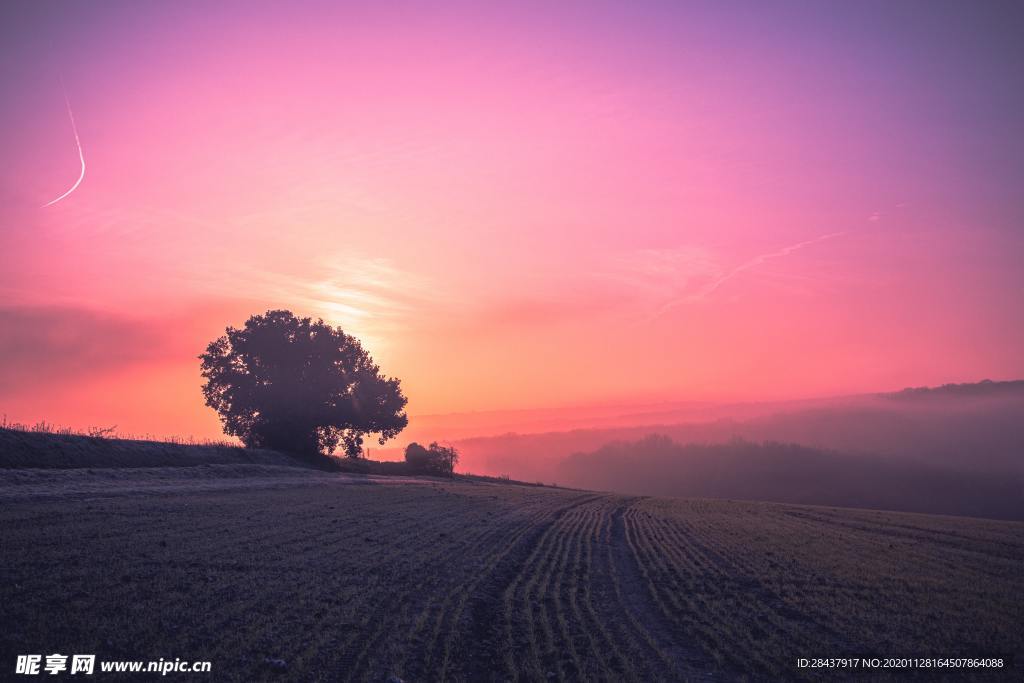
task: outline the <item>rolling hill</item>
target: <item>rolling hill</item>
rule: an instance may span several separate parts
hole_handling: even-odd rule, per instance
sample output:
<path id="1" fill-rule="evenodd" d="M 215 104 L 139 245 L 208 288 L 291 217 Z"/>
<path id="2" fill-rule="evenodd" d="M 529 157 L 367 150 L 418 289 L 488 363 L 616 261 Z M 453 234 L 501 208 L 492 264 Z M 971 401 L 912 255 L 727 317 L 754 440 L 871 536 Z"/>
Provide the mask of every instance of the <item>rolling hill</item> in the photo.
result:
<path id="1" fill-rule="evenodd" d="M 733 418 L 562 431 L 477 437 L 454 442 L 463 453 L 462 466 L 471 471 L 582 487 L 652 495 L 726 497 L 1024 519 L 1024 381 L 985 382 L 903 390 L 899 392 L 746 407 Z M 662 448 L 652 434 L 672 440 L 674 446 Z"/>

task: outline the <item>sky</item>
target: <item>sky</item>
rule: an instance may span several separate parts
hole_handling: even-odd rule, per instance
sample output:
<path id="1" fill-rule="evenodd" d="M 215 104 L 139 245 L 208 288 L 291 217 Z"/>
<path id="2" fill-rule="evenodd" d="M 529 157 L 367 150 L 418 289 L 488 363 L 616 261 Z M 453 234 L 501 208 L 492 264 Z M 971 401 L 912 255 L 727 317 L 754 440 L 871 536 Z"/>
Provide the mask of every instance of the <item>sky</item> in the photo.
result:
<path id="1" fill-rule="evenodd" d="M 1024 5 L 1014 2 L 605 2 L 291 3 L 250 1 L 242 3 L 4 2 L 0 9 L 0 409 L 9 421 L 112 426 L 133 434 L 217 436 L 217 416 L 202 403 L 197 355 L 227 327 L 273 307 L 322 318 L 361 338 L 385 373 L 402 379 L 411 415 L 701 401 L 750 401 L 836 395 L 948 382 L 1024 377 L 1024 125 Z"/>

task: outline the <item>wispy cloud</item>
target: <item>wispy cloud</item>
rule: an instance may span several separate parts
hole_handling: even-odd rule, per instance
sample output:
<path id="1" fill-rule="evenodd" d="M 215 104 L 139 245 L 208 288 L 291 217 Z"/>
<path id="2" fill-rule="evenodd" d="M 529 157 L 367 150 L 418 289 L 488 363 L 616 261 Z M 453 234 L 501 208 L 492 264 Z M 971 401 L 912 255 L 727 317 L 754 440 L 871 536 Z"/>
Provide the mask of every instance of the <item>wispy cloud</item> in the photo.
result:
<path id="1" fill-rule="evenodd" d="M 769 261 L 787 256 L 796 251 L 823 241 L 844 235 L 845 230 L 822 235 L 758 255 L 738 265 L 728 269 L 722 265 L 722 258 L 708 248 L 692 246 L 662 250 L 641 250 L 621 259 L 608 277 L 638 291 L 645 298 L 657 302 L 649 319 L 655 320 L 670 310 L 685 303 L 702 301 L 708 298 L 729 281 Z"/>
<path id="2" fill-rule="evenodd" d="M 427 278 L 400 268 L 387 258 L 340 257 L 328 257 L 305 273 L 250 273 L 245 290 L 258 298 L 290 307 L 298 313 L 323 317 L 328 323 L 339 326 L 374 349 L 389 345 L 391 338 L 413 326 L 426 309 L 441 299 Z"/>
<path id="3" fill-rule="evenodd" d="M 672 297 L 681 295 L 695 282 L 716 275 L 720 270 L 718 262 L 712 251 L 703 247 L 689 246 L 666 249 L 641 249 L 618 258 L 606 274 L 606 278 L 653 296 L 665 296 L 666 292 Z"/>
<path id="4" fill-rule="evenodd" d="M 769 260 L 786 256 L 798 250 L 823 241 L 846 234 L 846 231 L 840 231 L 819 236 L 815 238 L 784 247 L 778 250 L 758 255 L 746 262 L 736 267 L 704 286 L 689 298 L 696 299 L 704 299 L 718 289 L 721 285 L 742 273 L 758 266 Z"/>
<path id="5" fill-rule="evenodd" d="M 176 321 L 144 319 L 74 306 L 0 306 L 0 399 L 7 399 L 18 390 L 28 388 L 55 390 L 67 381 L 123 369 L 137 363 L 153 362 L 181 352 L 187 358 L 191 350 L 181 350 L 180 336 L 173 333 Z"/>

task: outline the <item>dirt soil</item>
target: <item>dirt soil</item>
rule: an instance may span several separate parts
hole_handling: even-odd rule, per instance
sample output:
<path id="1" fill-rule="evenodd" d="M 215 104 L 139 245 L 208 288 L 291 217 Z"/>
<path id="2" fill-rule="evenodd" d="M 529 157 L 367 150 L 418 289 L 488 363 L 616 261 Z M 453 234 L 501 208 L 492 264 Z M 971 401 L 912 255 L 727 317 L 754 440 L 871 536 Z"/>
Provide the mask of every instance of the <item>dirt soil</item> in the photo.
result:
<path id="1" fill-rule="evenodd" d="M 765 680 L 817 678 L 796 666 L 797 656 L 1014 656 L 1021 662 L 1024 615 L 1024 524 L 920 515 L 739 502 L 641 498 L 514 484 L 341 474 L 272 465 L 223 464 L 176 468 L 0 471 L 0 660 L 9 674 L 18 653 L 96 653 L 99 659 L 180 659 L 212 661 L 212 680 L 425 680 Z M 920 680 L 942 678 L 934 670 Z"/>

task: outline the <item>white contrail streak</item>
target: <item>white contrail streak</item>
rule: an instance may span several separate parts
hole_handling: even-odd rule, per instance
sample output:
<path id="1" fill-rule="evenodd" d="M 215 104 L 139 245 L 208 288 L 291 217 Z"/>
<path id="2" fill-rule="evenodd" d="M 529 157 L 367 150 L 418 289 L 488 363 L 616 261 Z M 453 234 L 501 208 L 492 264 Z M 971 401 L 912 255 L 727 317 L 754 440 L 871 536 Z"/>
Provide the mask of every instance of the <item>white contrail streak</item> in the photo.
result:
<path id="1" fill-rule="evenodd" d="M 804 247 L 832 238 L 846 234 L 846 230 L 822 235 L 815 238 L 791 245 L 772 252 L 761 254 L 727 272 L 706 285 L 697 292 L 687 297 L 675 299 L 664 304 L 656 313 L 652 319 L 658 318 L 666 312 L 687 300 L 703 300 L 726 282 L 744 271 L 755 267 L 763 263 L 767 260 L 785 256 Z"/>
<path id="2" fill-rule="evenodd" d="M 809 245 L 845 234 L 845 232 L 834 232 L 782 248 L 776 251 L 759 255 L 735 268 L 706 286 L 696 294 L 694 298 L 704 298 L 713 292 L 726 282 L 742 272 L 761 264 L 767 260 L 784 256 Z"/>
<path id="3" fill-rule="evenodd" d="M 84 178 L 86 167 L 83 151 L 69 99 L 66 90 L 64 92 L 65 100 L 75 139 L 80 159 L 81 167 L 80 175 L 73 185 L 66 192 L 42 206 L 44 208 L 52 205 L 64 199 L 78 188 Z"/>

